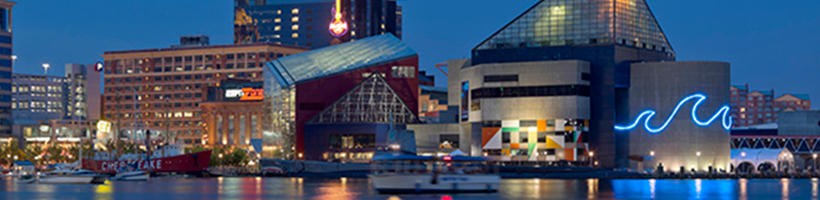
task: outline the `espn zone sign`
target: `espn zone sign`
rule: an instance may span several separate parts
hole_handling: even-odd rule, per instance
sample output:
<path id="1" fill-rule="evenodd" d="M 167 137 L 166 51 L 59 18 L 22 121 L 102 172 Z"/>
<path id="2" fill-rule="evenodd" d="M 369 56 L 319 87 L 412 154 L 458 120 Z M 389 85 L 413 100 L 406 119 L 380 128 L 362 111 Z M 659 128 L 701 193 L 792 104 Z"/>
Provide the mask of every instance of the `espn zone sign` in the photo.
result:
<path id="1" fill-rule="evenodd" d="M 263 100 L 264 90 L 262 89 L 248 88 L 244 88 L 242 89 L 229 89 L 225 90 L 225 98 L 231 99 L 235 99 L 237 98 L 241 101 L 246 101 Z"/>

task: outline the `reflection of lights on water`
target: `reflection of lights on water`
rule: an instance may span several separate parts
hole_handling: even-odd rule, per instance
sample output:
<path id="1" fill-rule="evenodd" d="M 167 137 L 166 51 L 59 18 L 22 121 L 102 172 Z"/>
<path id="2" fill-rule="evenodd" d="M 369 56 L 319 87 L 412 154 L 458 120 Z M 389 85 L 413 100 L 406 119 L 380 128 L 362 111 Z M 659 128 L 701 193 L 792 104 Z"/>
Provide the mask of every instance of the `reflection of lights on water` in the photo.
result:
<path id="1" fill-rule="evenodd" d="M 812 183 L 812 196 L 816 198 L 818 195 L 818 178 L 813 178 L 811 179 Z"/>
<path id="2" fill-rule="evenodd" d="M 589 199 L 597 199 L 596 194 L 597 196 L 598 188 L 598 179 L 587 179 L 588 200 Z"/>
<path id="3" fill-rule="evenodd" d="M 104 184 L 98 185 L 97 185 L 95 189 L 95 193 L 112 193 L 112 188 L 110 183 L 107 179 Z"/>
<path id="4" fill-rule="evenodd" d="M 401 200 L 401 198 L 397 196 L 392 196 L 388 197 L 388 200 Z"/>
<path id="5" fill-rule="evenodd" d="M 743 178 L 741 178 L 740 180 L 739 178 L 740 190 L 740 195 L 741 199 L 746 199 L 747 193 L 747 179 Z"/>
<path id="6" fill-rule="evenodd" d="M 341 184 L 344 185 L 346 184 L 347 180 L 347 178 L 346 177 L 342 177 L 341 180 Z"/>
<path id="7" fill-rule="evenodd" d="M 697 179 L 695 180 L 696 194 L 696 198 L 701 198 L 702 184 L 701 185 L 702 181 L 701 179 Z"/>
<path id="8" fill-rule="evenodd" d="M 445 195 L 441 197 L 441 200 L 453 200 L 452 196 L 448 195 Z"/>
<path id="9" fill-rule="evenodd" d="M 782 197 L 787 199 L 787 198 L 789 194 L 789 183 L 790 183 L 788 179 L 784 178 L 782 180 L 781 178 L 782 192 Z"/>
<path id="10" fill-rule="evenodd" d="M 655 198 L 656 189 L 655 185 L 656 187 L 656 181 L 655 179 L 651 179 L 649 180 L 650 188 L 651 198 Z"/>

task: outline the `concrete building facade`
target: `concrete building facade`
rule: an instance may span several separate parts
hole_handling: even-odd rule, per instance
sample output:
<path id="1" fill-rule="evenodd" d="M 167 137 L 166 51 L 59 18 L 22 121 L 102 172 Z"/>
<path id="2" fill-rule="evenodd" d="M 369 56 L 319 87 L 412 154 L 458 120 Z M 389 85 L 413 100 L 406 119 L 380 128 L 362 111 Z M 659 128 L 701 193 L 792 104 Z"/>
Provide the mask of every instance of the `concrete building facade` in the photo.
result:
<path id="1" fill-rule="evenodd" d="M 709 168 L 729 170 L 730 149 L 729 92 L 726 88 L 730 87 L 730 63 L 714 62 L 691 61 L 693 62 L 658 62 L 636 63 L 631 65 L 631 85 L 629 89 L 629 117 L 638 123 L 636 127 L 617 134 L 629 134 L 628 155 L 647 158 L 643 166 L 653 169 L 660 164 L 664 165 L 667 169 L 676 171 L 682 166 L 689 170 L 705 171 Z M 630 166 L 636 169 L 638 163 L 630 160 Z M 643 115 L 648 111 L 654 111 L 654 115 Z"/>

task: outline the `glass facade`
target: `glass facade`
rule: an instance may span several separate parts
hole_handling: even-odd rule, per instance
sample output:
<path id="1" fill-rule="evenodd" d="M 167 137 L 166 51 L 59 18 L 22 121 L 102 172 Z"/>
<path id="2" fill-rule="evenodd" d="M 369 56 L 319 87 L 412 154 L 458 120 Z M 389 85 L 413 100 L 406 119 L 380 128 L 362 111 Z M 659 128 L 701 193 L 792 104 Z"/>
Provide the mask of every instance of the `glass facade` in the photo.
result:
<path id="1" fill-rule="evenodd" d="M 280 84 L 273 76 L 272 67 L 265 67 L 263 73 L 266 76 L 264 80 L 264 104 L 266 113 L 262 115 L 263 121 L 262 125 L 263 153 L 263 157 L 289 157 L 293 158 L 295 139 L 295 86 L 291 85 L 287 86 Z"/>
<path id="2" fill-rule="evenodd" d="M 477 50 L 529 47 L 578 45 L 593 44 L 619 44 L 669 53 L 674 53 L 661 29 L 644 0 L 551 0 L 540 2 L 522 15 L 476 47 Z"/>

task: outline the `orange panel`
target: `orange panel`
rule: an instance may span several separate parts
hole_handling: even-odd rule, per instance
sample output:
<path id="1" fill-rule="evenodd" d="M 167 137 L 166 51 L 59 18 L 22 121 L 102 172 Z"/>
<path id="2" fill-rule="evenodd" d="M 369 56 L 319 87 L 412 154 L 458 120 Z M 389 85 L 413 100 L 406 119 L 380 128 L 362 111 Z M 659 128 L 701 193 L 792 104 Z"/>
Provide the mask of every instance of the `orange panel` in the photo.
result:
<path id="1" fill-rule="evenodd" d="M 511 143 L 510 146 L 511 149 L 519 149 L 520 147 L 519 143 Z"/>
<path id="2" fill-rule="evenodd" d="M 575 153 L 573 148 L 565 148 L 565 154 L 564 152 L 565 158 L 565 160 L 570 161 L 575 161 Z"/>
<path id="3" fill-rule="evenodd" d="M 540 132 L 545 132 L 546 130 L 546 120 L 537 120 L 537 131 Z"/>
<path id="4" fill-rule="evenodd" d="M 486 146 L 486 143 L 502 128 L 498 127 L 493 127 L 491 128 L 482 128 L 482 147 Z"/>

